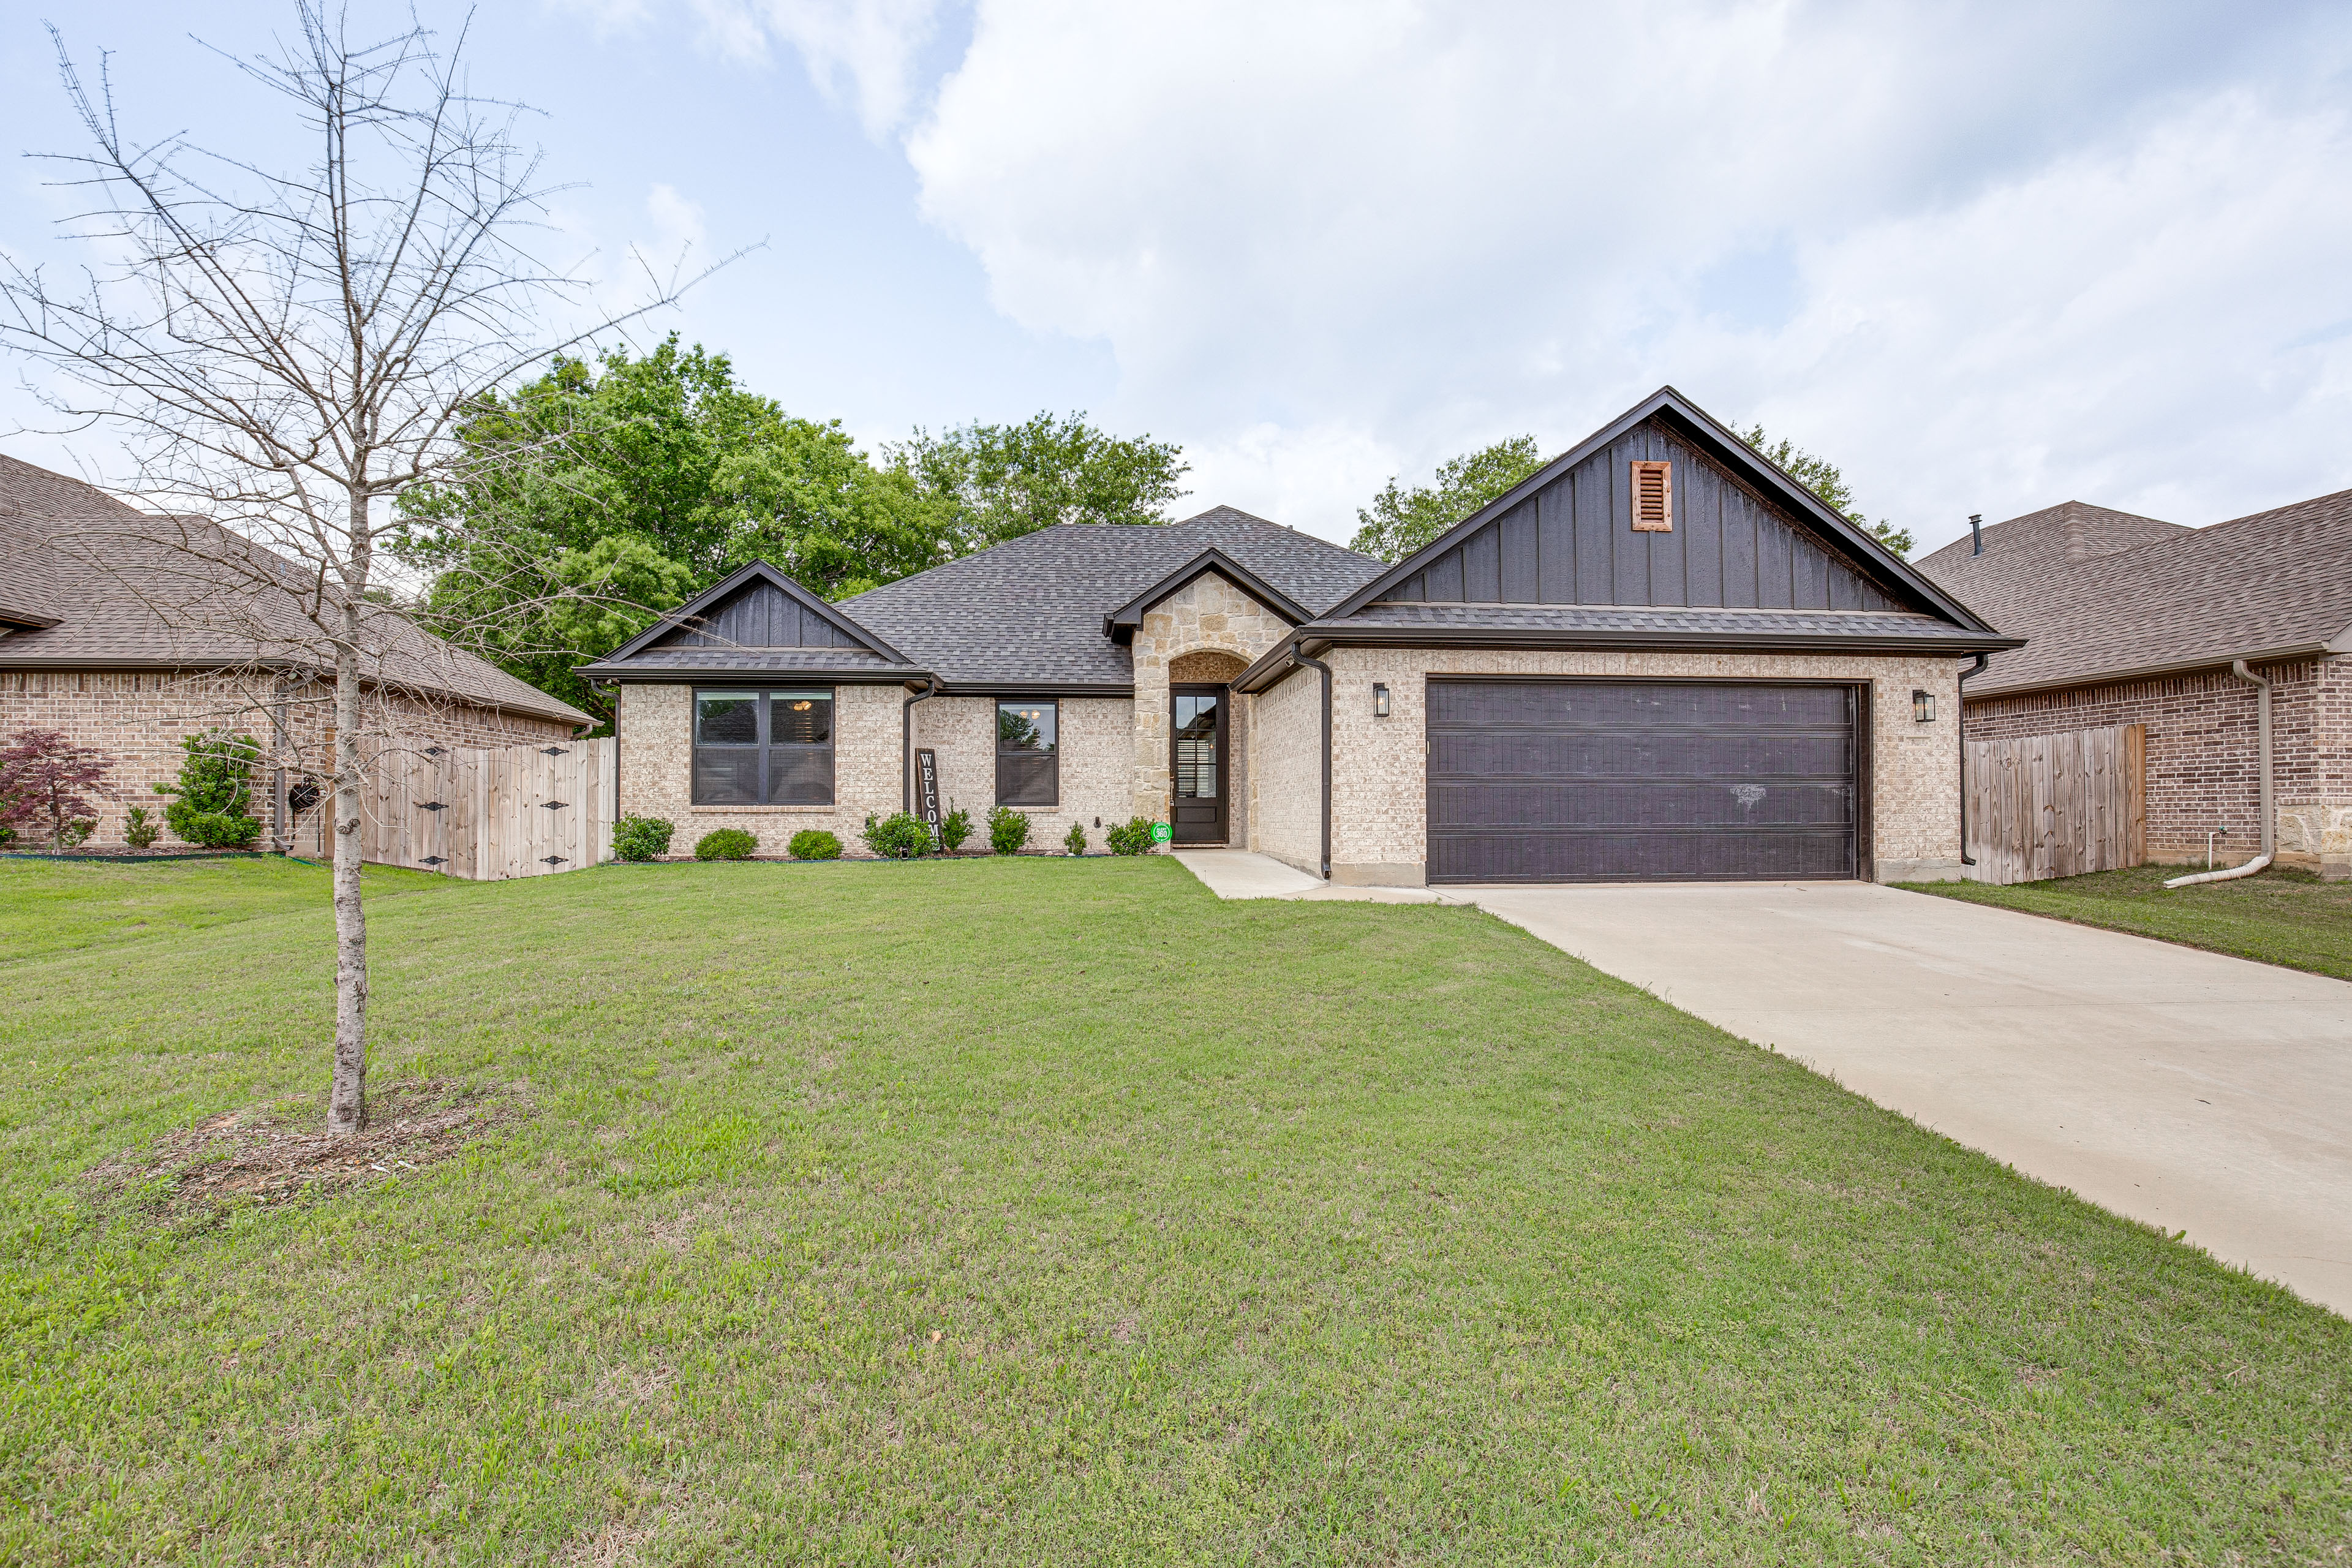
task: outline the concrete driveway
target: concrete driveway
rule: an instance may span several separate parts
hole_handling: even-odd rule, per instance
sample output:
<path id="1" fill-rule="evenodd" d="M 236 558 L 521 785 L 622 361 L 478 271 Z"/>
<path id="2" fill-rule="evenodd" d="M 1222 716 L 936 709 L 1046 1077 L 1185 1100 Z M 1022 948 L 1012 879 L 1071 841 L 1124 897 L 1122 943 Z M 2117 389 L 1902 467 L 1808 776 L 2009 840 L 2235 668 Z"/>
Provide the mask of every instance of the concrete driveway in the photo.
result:
<path id="1" fill-rule="evenodd" d="M 2116 1212 L 2165 1228 L 2340 1312 L 2352 1316 L 2352 984 L 2041 918 L 1854 882 L 1447 888 L 1448 901 L 1469 901 L 1727 1031 L 1792 1056 L 1880 1104 Z"/>

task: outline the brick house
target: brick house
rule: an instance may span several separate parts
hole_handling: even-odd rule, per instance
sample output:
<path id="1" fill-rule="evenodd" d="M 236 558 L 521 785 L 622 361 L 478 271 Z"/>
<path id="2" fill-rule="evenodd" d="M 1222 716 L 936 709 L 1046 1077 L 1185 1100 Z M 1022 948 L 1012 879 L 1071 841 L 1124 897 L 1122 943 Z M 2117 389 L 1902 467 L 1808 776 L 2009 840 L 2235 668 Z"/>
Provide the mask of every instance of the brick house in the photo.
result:
<path id="1" fill-rule="evenodd" d="M 2352 873 L 2352 490 L 2198 529 L 2070 501 L 1986 528 L 1924 558 L 1921 571 L 2025 641 L 1966 682 L 1966 720 L 1971 737 L 1994 738 L 2136 723 L 2147 725 L 2147 843 L 2151 859 L 2202 862 L 2210 833 L 2221 862 L 2243 862 L 2264 845 L 2259 711 L 2265 681 L 2272 708 L 2272 840 L 2281 861 L 2337 877 Z"/>
<path id="2" fill-rule="evenodd" d="M 159 823 L 165 802 L 150 788 L 177 776 L 183 737 L 216 726 L 251 733 L 267 748 L 263 820 L 272 847 L 323 853 L 322 816 L 306 788 L 331 773 L 331 673 L 323 679 L 293 600 L 306 586 L 291 563 L 202 520 L 155 517 L 65 476 L 0 456 L 0 735 L 52 729 L 104 752 L 113 766 L 92 846 L 121 846 L 130 806 L 144 805 Z M 386 613 L 373 624 L 362 748 L 513 744 L 572 737 L 593 724 L 591 717 Z"/>
<path id="3" fill-rule="evenodd" d="M 688 843 L 719 826 L 751 829 L 772 855 L 801 827 L 828 828 L 851 847 L 865 817 L 913 807 L 927 762 L 942 806 L 1028 813 L 1038 848 L 1139 816 L 1169 824 L 1178 845 L 1247 847 L 1339 882 L 1949 877 L 1959 871 L 1958 676 L 1975 656 L 2016 646 L 1669 388 L 1655 394 L 1411 557 L 1392 566 L 1223 506 L 1168 526 L 1053 526 L 833 605 L 761 563 L 737 572 L 582 673 L 616 689 L 621 810 L 673 820 Z"/>

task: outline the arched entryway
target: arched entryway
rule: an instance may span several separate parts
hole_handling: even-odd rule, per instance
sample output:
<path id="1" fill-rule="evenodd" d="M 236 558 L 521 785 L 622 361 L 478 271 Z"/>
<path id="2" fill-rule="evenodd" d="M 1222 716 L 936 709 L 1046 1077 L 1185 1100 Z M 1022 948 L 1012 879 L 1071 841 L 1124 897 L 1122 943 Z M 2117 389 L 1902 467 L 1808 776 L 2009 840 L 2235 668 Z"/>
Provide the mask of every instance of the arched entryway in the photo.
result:
<path id="1" fill-rule="evenodd" d="M 1235 742 L 1239 731 L 1233 715 L 1230 683 L 1247 665 L 1239 656 L 1219 650 L 1200 650 L 1170 660 L 1170 822 L 1175 844 L 1222 845 L 1237 841 L 1234 801 L 1239 779 Z"/>

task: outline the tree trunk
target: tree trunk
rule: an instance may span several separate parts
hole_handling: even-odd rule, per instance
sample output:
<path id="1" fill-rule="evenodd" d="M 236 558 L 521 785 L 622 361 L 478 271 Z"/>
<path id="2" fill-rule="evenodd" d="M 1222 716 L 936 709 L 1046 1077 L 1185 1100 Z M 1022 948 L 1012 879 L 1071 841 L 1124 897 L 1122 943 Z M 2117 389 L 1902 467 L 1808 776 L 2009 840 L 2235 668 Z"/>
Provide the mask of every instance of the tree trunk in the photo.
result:
<path id="1" fill-rule="evenodd" d="M 343 606 L 344 636 L 336 653 L 335 686 L 333 902 L 337 941 L 337 1010 L 333 1078 L 328 1113 L 328 1135 L 332 1138 L 355 1134 L 364 1125 L 366 1058 L 365 1018 L 369 987 L 365 920 L 362 896 L 362 697 L 359 661 L 359 607 L 355 599 Z"/>

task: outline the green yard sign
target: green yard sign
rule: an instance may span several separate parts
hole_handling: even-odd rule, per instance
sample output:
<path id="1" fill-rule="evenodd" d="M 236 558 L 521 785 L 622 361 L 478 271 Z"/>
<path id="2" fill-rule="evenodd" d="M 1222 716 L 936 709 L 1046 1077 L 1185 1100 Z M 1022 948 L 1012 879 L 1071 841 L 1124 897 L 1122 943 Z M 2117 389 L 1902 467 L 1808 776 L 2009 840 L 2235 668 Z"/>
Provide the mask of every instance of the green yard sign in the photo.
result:
<path id="1" fill-rule="evenodd" d="M 1170 825 L 1163 823 L 1154 823 L 1152 829 L 1152 836 L 1154 843 L 1168 843 L 1173 835 Z"/>

